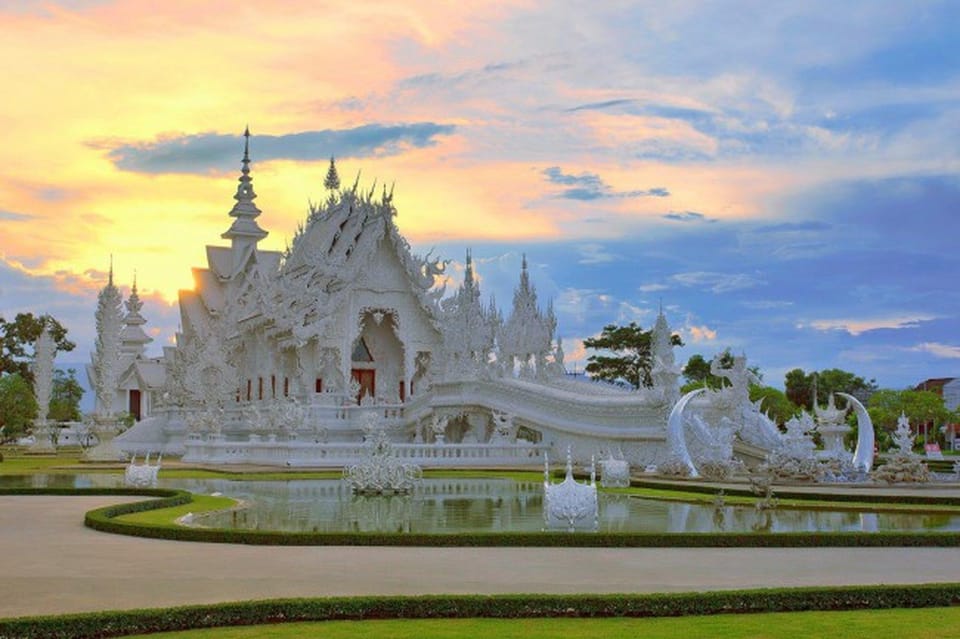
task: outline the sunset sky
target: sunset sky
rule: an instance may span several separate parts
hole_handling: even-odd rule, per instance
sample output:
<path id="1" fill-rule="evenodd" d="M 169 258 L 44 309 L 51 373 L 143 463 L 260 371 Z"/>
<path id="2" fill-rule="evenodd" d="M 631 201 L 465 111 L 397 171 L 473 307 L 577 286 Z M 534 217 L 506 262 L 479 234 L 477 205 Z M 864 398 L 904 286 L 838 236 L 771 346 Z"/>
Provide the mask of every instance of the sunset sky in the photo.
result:
<path id="1" fill-rule="evenodd" d="M 580 341 L 613 321 L 653 324 L 659 302 L 686 343 L 677 358 L 732 349 L 760 367 L 767 383 L 781 387 L 786 370 L 840 367 L 898 389 L 930 377 L 960 376 L 960 7 L 956 2 L 676 2 L 557 1 L 356 2 L 280 1 L 272 3 L 0 0 L 0 132 L 0 315 L 51 313 L 66 325 L 79 347 L 60 361 L 85 362 L 93 345 L 95 301 L 113 253 L 116 278 L 125 291 L 136 274 L 157 353 L 177 329 L 176 291 L 193 286 L 191 267 L 205 265 L 204 245 L 222 243 L 240 165 L 243 128 L 250 125 L 252 166 L 266 248 L 283 249 L 312 200 L 320 200 L 329 157 L 335 155 L 344 182 L 394 184 L 399 226 L 416 251 L 451 258 L 450 273 L 459 274 L 466 248 L 472 247 L 483 291 L 508 306 L 525 252 L 541 299 L 555 304 L 570 370 L 586 359 Z"/>

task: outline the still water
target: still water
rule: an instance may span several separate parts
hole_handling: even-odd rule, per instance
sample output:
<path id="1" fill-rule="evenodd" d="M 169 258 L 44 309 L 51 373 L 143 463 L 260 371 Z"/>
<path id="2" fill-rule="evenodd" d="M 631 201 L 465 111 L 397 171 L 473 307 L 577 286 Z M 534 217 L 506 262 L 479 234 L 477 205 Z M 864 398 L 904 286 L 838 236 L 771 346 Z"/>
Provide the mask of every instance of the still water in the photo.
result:
<path id="1" fill-rule="evenodd" d="M 508 479 L 425 479 L 412 495 L 403 496 L 355 496 L 338 480 L 242 481 L 219 479 L 163 479 L 161 471 L 160 487 L 185 489 L 198 494 L 219 493 L 242 500 L 243 508 L 196 517 L 194 524 L 208 527 L 282 531 L 436 533 L 521 531 L 540 531 L 543 526 L 541 482 L 519 482 Z M 609 532 L 714 532 L 765 531 L 772 532 L 827 531 L 960 531 L 960 515 L 860 512 L 840 510 L 803 510 L 780 508 L 758 513 L 753 507 L 711 506 L 647 500 L 600 492 L 598 530 Z M 124 478 L 119 474 L 85 474 L 77 475 L 35 475 L 27 477 L 0 477 L 0 486 L 69 487 L 79 488 L 121 486 Z"/>

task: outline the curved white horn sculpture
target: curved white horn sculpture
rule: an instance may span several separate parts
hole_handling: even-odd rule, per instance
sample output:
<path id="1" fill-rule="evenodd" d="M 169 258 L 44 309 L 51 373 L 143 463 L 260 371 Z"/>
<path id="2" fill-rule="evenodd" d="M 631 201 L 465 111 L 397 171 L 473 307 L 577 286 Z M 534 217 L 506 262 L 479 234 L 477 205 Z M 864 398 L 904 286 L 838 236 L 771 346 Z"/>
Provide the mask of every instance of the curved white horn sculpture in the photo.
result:
<path id="1" fill-rule="evenodd" d="M 705 392 L 706 388 L 700 388 L 692 391 L 683 396 L 674 406 L 668 419 L 667 440 L 671 454 L 679 458 L 690 471 L 690 476 L 696 478 L 699 474 L 690 457 L 685 441 L 683 429 L 683 412 L 689 401 L 699 394 Z"/>
<path id="2" fill-rule="evenodd" d="M 871 472 L 874 454 L 875 433 L 873 424 L 867 411 L 863 404 L 853 396 L 847 393 L 837 392 L 836 394 L 846 399 L 853 407 L 857 415 L 858 427 L 858 439 L 852 462 L 856 468 L 865 472 Z"/>

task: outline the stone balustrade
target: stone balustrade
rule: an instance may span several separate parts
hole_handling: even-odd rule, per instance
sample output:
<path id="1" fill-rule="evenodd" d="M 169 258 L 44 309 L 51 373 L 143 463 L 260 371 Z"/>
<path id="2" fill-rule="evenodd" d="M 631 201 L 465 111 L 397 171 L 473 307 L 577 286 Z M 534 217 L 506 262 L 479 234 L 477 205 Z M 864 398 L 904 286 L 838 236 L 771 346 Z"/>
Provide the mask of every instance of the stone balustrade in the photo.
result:
<path id="1" fill-rule="evenodd" d="M 357 462 L 363 455 L 364 447 L 363 443 L 316 443 L 293 440 L 283 441 L 230 441 L 223 436 L 193 437 L 187 440 L 183 461 L 222 464 L 255 464 L 300 467 L 340 467 Z M 416 463 L 424 467 L 476 466 L 510 466 L 538 464 L 548 446 L 528 443 L 504 444 L 429 444 L 395 443 L 391 447 L 397 459 Z"/>

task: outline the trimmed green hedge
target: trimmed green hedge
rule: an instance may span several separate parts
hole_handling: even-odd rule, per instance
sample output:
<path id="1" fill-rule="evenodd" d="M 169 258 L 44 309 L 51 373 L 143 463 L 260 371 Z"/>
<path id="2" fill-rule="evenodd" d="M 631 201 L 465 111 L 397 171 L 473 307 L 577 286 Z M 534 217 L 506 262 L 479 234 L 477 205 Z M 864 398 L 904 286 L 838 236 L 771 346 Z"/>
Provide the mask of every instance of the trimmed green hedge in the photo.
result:
<path id="1" fill-rule="evenodd" d="M 751 532 L 703 533 L 570 533 L 558 531 L 436 534 L 420 533 L 362 533 L 294 532 L 198 528 L 173 525 L 148 525 L 116 520 L 119 515 L 187 504 L 193 501 L 192 494 L 183 490 L 114 488 L 92 489 L 51 489 L 18 488 L 0 490 L 0 494 L 115 495 L 144 495 L 158 498 L 103 507 L 86 512 L 84 523 L 88 527 L 99 531 L 133 536 L 181 541 L 289 546 L 336 545 L 371 546 L 498 547 L 955 547 L 960 546 L 960 532 L 836 532 L 757 533 Z"/>
<path id="2" fill-rule="evenodd" d="M 941 607 L 960 605 L 960 584 L 931 584 L 914 586 L 867 586 L 631 595 L 465 595 L 366 597 L 274 600 L 142 610 L 0 620 L 0 639 L 89 639 L 201 628 L 331 620 L 466 618 L 623 617 L 652 617 L 795 611 Z"/>

